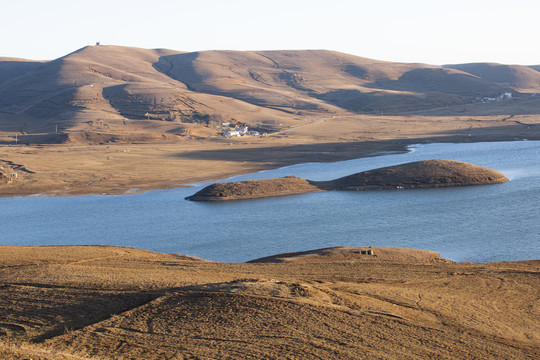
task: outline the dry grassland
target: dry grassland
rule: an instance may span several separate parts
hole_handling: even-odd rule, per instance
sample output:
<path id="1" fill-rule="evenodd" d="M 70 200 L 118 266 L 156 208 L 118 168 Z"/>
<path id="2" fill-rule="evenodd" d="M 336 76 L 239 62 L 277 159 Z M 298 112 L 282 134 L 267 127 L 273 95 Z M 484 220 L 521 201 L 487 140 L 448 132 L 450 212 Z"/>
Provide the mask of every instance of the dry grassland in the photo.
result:
<path id="1" fill-rule="evenodd" d="M 235 175 L 304 162 L 328 162 L 375 155 L 391 151 L 404 151 L 406 145 L 414 143 L 488 141 L 523 139 L 540 139 L 540 119 L 532 114 L 513 117 L 511 121 L 505 116 L 461 117 L 419 116 L 395 117 L 367 116 L 344 116 L 333 118 L 315 118 L 305 125 L 294 127 L 263 137 L 245 137 L 234 139 L 199 137 L 167 139 L 150 143 L 117 143 L 95 144 L 82 143 L 55 145 L 0 145 L 0 161 L 5 173 L 17 172 L 18 178 L 8 183 L 6 179 L 0 179 L 0 195 L 7 196 L 37 194 L 50 195 L 119 194 L 163 188 L 179 187 L 186 184 L 223 179 Z"/>
<path id="2" fill-rule="evenodd" d="M 128 248 L 83 246 L 79 247 L 24 247 L 0 246 L 0 357 L 7 359 L 152 359 L 211 358 L 394 359 L 417 358 L 460 359 L 532 359 L 540 357 L 540 265 L 538 261 L 480 264 L 457 264 L 440 259 L 437 253 L 395 248 L 333 248 L 274 257 L 255 263 L 234 264 L 213 262 Z"/>
<path id="3" fill-rule="evenodd" d="M 539 96 L 540 77 L 534 68 L 485 64 L 464 64 L 452 69 L 426 65 L 387 63 L 329 51 L 209 52 L 188 53 L 107 46 L 86 47 L 57 60 L 43 63 L 0 58 L 0 196 L 41 195 L 121 194 L 175 187 L 298 163 L 336 161 L 405 150 L 408 144 L 435 142 L 465 142 L 540 139 Z M 540 358 L 540 261 L 480 264 L 454 264 L 439 258 L 437 254 L 415 250 L 379 248 L 340 248 L 277 256 L 254 263 L 228 264 L 128 248 L 87 246 L 73 247 L 17 247 L 0 245 L 0 359 L 34 360 L 115 359 L 535 359 Z M 269 135 L 226 139 L 220 136 L 222 121 L 267 131 Z M 512 100 L 485 104 L 470 99 L 506 91 L 511 82 L 516 96 Z M 201 115 L 217 116 L 214 126 L 195 124 Z"/>

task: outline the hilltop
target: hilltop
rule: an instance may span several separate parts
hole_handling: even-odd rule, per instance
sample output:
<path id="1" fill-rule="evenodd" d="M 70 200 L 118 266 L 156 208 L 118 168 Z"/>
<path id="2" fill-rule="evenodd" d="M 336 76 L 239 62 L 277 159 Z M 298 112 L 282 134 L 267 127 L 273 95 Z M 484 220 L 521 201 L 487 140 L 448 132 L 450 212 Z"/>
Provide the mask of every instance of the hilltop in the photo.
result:
<path id="1" fill-rule="evenodd" d="M 100 45 L 85 47 L 55 60 L 42 62 L 0 57 L 0 132 L 18 132 L 23 142 L 57 142 L 156 141 L 165 138 L 170 141 L 181 135 L 190 134 L 216 135 L 222 132 L 222 123 L 248 126 L 260 132 L 275 132 L 304 122 L 307 117 L 363 114 L 402 114 L 479 103 L 485 98 L 494 99 L 507 92 L 515 99 L 523 99 L 540 90 L 540 72 L 534 67 L 488 64 L 471 64 L 440 66 L 385 62 L 327 50 L 277 51 L 219 51 L 185 52 L 162 49 L 151 50 L 125 47 Z M 540 99 L 521 111 L 540 111 Z M 520 113 L 517 106 L 512 111 Z"/>

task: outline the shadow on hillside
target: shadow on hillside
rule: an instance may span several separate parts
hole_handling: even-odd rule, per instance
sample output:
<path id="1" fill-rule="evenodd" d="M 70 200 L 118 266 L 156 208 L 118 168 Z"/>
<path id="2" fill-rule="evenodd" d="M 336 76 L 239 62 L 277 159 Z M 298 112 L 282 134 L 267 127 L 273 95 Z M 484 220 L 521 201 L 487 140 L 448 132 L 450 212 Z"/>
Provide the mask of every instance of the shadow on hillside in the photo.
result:
<path id="1" fill-rule="evenodd" d="M 422 96 L 410 94 L 389 93 L 387 92 L 374 90 L 373 92 L 366 93 L 356 89 L 340 89 L 322 94 L 310 93 L 309 95 L 332 105 L 337 106 L 352 112 L 366 114 L 398 114 L 406 112 L 427 110 L 441 107 L 467 104 L 462 98 L 454 95 L 445 95 L 443 100 L 441 94 L 431 94 L 427 96 Z"/>
<path id="2" fill-rule="evenodd" d="M 198 58 L 199 54 L 198 52 L 192 52 L 190 53 L 186 53 L 163 56 L 161 56 L 157 62 L 152 65 L 156 70 L 174 79 L 183 83 L 191 90 L 193 90 L 193 84 L 201 83 L 205 80 L 201 75 L 200 76 L 192 63 Z"/>
<path id="3" fill-rule="evenodd" d="M 18 77 L 30 72 L 35 69 L 43 65 L 43 63 L 38 61 L 35 62 L 31 61 L 0 61 L 0 84 L 4 82 Z"/>
<path id="4" fill-rule="evenodd" d="M 443 138 L 449 138 L 462 139 L 458 142 L 478 142 L 501 141 L 528 140 L 540 140 L 540 124 L 530 124 L 519 122 L 515 125 L 481 128 L 472 128 L 433 133 L 433 135 L 443 135 Z M 433 142 L 445 142 L 443 141 L 438 141 L 439 137 L 433 138 Z"/>
<path id="5" fill-rule="evenodd" d="M 483 103 L 473 97 L 441 92 L 427 92 L 420 95 L 397 93 L 391 93 L 375 90 L 368 93 L 362 92 L 356 89 L 340 89 L 322 94 L 310 93 L 310 96 L 355 113 L 381 115 L 410 115 L 414 114 L 421 115 L 456 116 L 477 116 L 518 115 L 527 115 L 540 114 L 540 96 L 533 96 L 525 94 L 519 94 L 511 100 Z"/>
<path id="6" fill-rule="evenodd" d="M 406 72 L 398 80 L 381 80 L 363 85 L 367 88 L 373 88 L 372 92 L 364 92 L 354 89 L 340 89 L 322 94 L 309 94 L 312 96 L 350 111 L 368 113 L 399 113 L 437 108 L 442 107 L 469 104 L 484 96 L 494 97 L 511 90 L 507 88 L 464 73 L 449 73 L 447 69 L 437 68 L 419 68 Z M 354 68 L 346 72 L 361 78 L 367 75 L 361 70 Z"/>
<path id="7" fill-rule="evenodd" d="M 392 152 L 406 152 L 406 146 L 417 141 L 380 141 L 358 142 L 304 144 L 300 145 L 284 146 L 274 146 L 259 148 L 242 148 L 228 149 L 224 148 L 217 150 L 204 150 L 182 153 L 175 156 L 190 159 L 247 162 L 268 162 L 283 166 L 290 164 L 304 162 L 331 162 L 367 156 L 375 156 L 381 153 Z"/>
<path id="8" fill-rule="evenodd" d="M 408 71 L 396 80 L 384 80 L 365 85 L 367 87 L 378 89 L 384 89 L 400 91 L 420 92 L 424 93 L 429 92 L 440 92 L 454 94 L 458 94 L 466 97 L 497 96 L 502 92 L 511 91 L 507 87 L 489 82 L 466 73 L 448 73 L 447 69 L 439 68 L 421 68 Z"/>
<path id="9" fill-rule="evenodd" d="M 96 290 L 64 288 L 46 284 L 18 283 L 11 283 L 7 289 L 0 289 L 1 304 L 11 318 L 12 328 L 17 331 L 11 331 L 12 337 L 28 340 L 39 343 L 51 338 L 97 323 L 112 316 L 141 306 L 161 296 L 164 292 L 147 292 L 143 291 L 133 292 L 110 291 L 106 292 Z M 28 324 L 28 321 L 34 321 L 42 326 L 33 326 L 31 331 L 26 332 L 25 328 L 17 324 Z M 46 301 L 49 306 L 44 307 L 34 306 L 38 303 Z M 17 307 L 12 305 L 18 300 Z"/>

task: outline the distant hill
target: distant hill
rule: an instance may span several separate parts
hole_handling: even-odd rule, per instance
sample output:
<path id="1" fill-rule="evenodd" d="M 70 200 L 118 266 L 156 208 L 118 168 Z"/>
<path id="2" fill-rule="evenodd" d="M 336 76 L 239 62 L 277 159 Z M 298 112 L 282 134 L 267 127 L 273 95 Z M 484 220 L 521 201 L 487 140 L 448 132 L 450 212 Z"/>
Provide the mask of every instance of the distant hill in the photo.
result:
<path id="1" fill-rule="evenodd" d="M 336 107 L 342 110 L 357 112 L 373 112 L 389 110 L 408 110 L 466 103 L 469 96 L 492 96 L 509 89 L 463 72 L 434 66 L 385 62 L 329 51 L 274 51 L 252 52 L 213 51 L 167 56 L 158 64 L 156 68 L 168 68 L 165 73 L 187 85 L 190 90 L 233 97 L 256 105 L 286 110 L 296 109 L 322 111 L 334 111 Z"/>
<path id="2" fill-rule="evenodd" d="M 507 65 L 492 63 L 469 63 L 471 64 L 449 65 L 445 65 L 444 67 L 458 70 L 477 76 L 482 79 L 492 83 L 512 88 L 516 90 L 523 91 L 537 90 L 540 89 L 540 67 L 515 65 Z"/>
<path id="3" fill-rule="evenodd" d="M 43 65 L 43 62 L 14 58 L 10 58 L 0 57 L 0 84 L 9 80 L 23 75 Z"/>
<path id="4" fill-rule="evenodd" d="M 471 103 L 483 97 L 495 97 L 506 91 L 518 97 L 521 92 L 540 92 L 540 67 L 491 64 L 471 64 L 438 66 L 384 62 L 326 50 L 284 51 L 207 51 L 190 53 L 161 49 L 150 50 L 126 47 L 100 45 L 85 47 L 53 61 L 41 62 L 0 57 L 0 131 L 20 131 L 26 133 L 48 131 L 59 125 L 62 131 L 125 126 L 150 125 L 156 122 L 193 123 L 215 126 L 222 122 L 243 123 L 264 131 L 272 131 L 294 123 L 303 116 L 355 113 L 403 113 Z"/>

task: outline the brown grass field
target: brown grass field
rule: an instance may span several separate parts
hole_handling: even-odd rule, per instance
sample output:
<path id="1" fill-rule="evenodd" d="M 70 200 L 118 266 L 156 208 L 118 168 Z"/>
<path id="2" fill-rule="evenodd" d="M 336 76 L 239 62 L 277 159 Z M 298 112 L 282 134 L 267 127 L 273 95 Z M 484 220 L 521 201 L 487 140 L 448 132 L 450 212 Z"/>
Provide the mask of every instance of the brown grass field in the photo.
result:
<path id="1" fill-rule="evenodd" d="M 403 151 L 407 144 L 425 142 L 452 142 L 539 139 L 540 73 L 536 67 L 485 63 L 439 66 L 385 62 L 331 51 L 206 51 L 190 53 L 163 49 L 151 50 L 117 46 L 88 46 L 53 61 L 43 62 L 0 57 L 0 174 L 0 196 L 40 194 L 46 195 L 117 194 L 180 186 L 196 182 L 218 180 L 234 175 L 308 161 L 332 161 L 369 156 L 388 151 Z M 221 136 L 224 123 L 233 126 L 245 125 L 269 135 L 226 139 Z M 512 99 L 483 103 L 480 99 L 511 93 Z M 12 173 L 17 173 L 17 179 L 8 179 Z"/>
<path id="2" fill-rule="evenodd" d="M 82 143 L 66 144 L 0 145 L 0 164 L 6 169 L 6 173 L 14 171 L 18 173 L 18 178 L 10 182 L 0 180 L 0 195 L 5 196 L 38 194 L 49 195 L 118 194 L 164 188 L 180 187 L 191 183 L 220 180 L 231 176 L 303 162 L 328 162 L 375 155 L 392 151 L 404 151 L 407 144 L 431 142 L 458 142 L 527 139 L 531 140 L 540 139 L 540 118 L 534 115 L 523 115 L 506 121 L 504 116 L 466 117 L 412 116 L 405 117 L 357 116 L 331 118 L 261 137 L 244 137 L 235 139 L 196 137 L 185 139 L 156 141 L 151 143 L 117 143 L 95 144 Z"/>
<path id="3" fill-rule="evenodd" d="M 255 52 L 211 51 L 190 53 L 161 49 L 151 50 L 112 46 L 85 47 L 54 61 L 36 62 L 22 59 L 0 58 L 0 196 L 110 194 L 125 194 L 218 180 L 236 175 L 305 162 L 328 162 L 403 151 L 414 143 L 540 140 L 540 68 L 486 63 L 439 66 L 383 62 L 330 51 L 267 51 Z M 0 245 L 0 359 L 32 360 L 119 359 L 540 359 L 540 260 L 486 264 L 452 263 L 429 251 L 393 248 L 333 248 L 273 256 L 242 264 L 212 262 L 176 254 L 163 254 L 130 248 L 98 246 L 22 247 Z M 222 138 L 224 123 L 258 130 L 266 135 Z M 480 100 L 510 92 L 512 97 L 501 102 Z"/>
<path id="4" fill-rule="evenodd" d="M 540 354 L 540 261 L 479 264 L 453 263 L 440 258 L 435 252 L 395 248 L 332 248 L 267 258 L 253 263 L 218 263 L 171 254 L 163 254 L 129 248 L 85 246 L 71 247 L 28 247 L 0 246 L 0 359 L 259 359 L 263 358 L 290 359 L 403 359 L 426 358 L 449 359 L 536 359 Z"/>
<path id="5" fill-rule="evenodd" d="M 480 264 L 457 264 L 444 261 L 427 251 L 373 249 L 377 257 L 360 254 L 365 250 L 329 251 L 261 263 L 237 264 L 219 263 L 134 249 L 107 247 L 20 247 L 0 246 L 0 358 L 49 360 L 94 359 L 421 359 L 537 359 L 540 355 L 540 261 Z M 0 186 L 2 195 L 44 194 L 49 195 L 71 195 L 101 193 L 117 194 L 177 186 L 306 161 L 332 161 L 403 150 L 407 144 L 420 142 L 539 139 L 537 118 L 525 116 L 512 125 L 498 117 L 475 120 L 457 118 L 452 121 L 440 121 L 439 117 L 399 118 L 371 117 L 362 123 L 339 117 L 260 138 L 221 139 L 195 139 L 149 143 L 33 145 L 2 145 L 0 151 L 3 167 L 18 171 L 19 178 Z"/>

